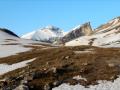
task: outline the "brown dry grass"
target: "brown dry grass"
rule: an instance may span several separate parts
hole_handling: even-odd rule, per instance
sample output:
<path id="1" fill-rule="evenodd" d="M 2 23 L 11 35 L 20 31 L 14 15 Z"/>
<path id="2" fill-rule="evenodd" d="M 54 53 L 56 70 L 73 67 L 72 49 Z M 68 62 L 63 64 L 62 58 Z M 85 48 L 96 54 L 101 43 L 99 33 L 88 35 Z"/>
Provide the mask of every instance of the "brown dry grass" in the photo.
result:
<path id="1" fill-rule="evenodd" d="M 37 89 L 41 87 L 42 89 L 45 84 L 49 84 L 55 82 L 55 81 L 68 82 L 72 84 L 79 83 L 86 86 L 92 84 L 96 84 L 96 81 L 99 80 L 114 80 L 120 72 L 120 66 L 119 68 L 120 62 L 120 48 L 102 48 L 86 46 L 70 47 L 58 47 L 45 49 L 41 49 L 44 47 L 34 46 L 32 50 L 27 52 L 22 53 L 8 57 L 0 59 L 0 63 L 6 63 L 10 64 L 26 60 L 34 58 L 36 58 L 37 59 L 32 62 L 28 64 L 30 65 L 30 70 L 36 72 L 40 72 L 45 75 L 43 76 L 45 77 L 38 77 L 30 82 L 29 81 L 29 85 L 34 86 L 34 89 L 36 90 L 40 90 L 41 89 Z M 8 76 L 17 77 L 22 70 L 27 70 L 27 67 L 25 67 L 8 73 L 4 75 L 3 76 L 3 77 Z M 81 75 L 81 76 L 86 78 L 88 80 L 86 81 L 76 81 L 71 78 L 77 75 Z M 75 51 L 84 51 L 89 49 L 92 49 L 92 51 L 87 53 L 79 53 L 77 54 L 73 52 Z M 53 68 L 54 66 L 57 70 L 57 78 L 53 72 L 51 72 L 51 68 Z M 107 64 L 113 64 L 115 65 L 111 67 Z M 95 53 L 90 53 L 93 52 Z M 46 72 L 48 73 L 45 73 Z"/>

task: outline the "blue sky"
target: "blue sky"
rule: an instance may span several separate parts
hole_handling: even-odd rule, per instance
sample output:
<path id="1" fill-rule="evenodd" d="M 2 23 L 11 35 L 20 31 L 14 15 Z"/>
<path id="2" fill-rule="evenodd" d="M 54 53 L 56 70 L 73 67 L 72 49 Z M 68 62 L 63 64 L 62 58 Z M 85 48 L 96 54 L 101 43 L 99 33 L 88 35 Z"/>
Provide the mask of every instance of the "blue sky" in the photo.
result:
<path id="1" fill-rule="evenodd" d="M 106 22 L 115 17 L 120 16 L 120 1 L 118 0 L 0 0 L 0 27 L 5 28 L 7 28 L 15 32 L 16 34 L 21 35 L 43 27 L 49 25 L 53 25 L 62 28 L 63 30 L 68 31 L 72 28 L 80 24 L 82 24 L 89 21 L 91 22 L 92 27 L 95 27 L 94 28 Z"/>

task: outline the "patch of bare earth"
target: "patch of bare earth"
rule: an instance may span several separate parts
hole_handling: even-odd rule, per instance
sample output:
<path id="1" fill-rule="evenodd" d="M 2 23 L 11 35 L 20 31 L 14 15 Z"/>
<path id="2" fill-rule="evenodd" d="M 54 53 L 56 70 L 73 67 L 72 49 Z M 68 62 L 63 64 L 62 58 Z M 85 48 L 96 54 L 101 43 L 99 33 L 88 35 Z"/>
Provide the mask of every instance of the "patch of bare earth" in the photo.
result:
<path id="1" fill-rule="evenodd" d="M 110 80 L 112 81 L 117 78 L 117 77 L 120 73 L 120 48 L 101 48 L 88 46 L 68 47 L 58 47 L 52 48 L 54 47 L 49 46 L 49 49 L 47 46 L 43 47 L 37 46 L 24 46 L 26 47 L 30 47 L 34 48 L 30 51 L 22 53 L 17 54 L 19 55 L 14 55 L 9 57 L 3 58 L 0 59 L 0 63 L 6 63 L 11 64 L 15 63 L 34 58 L 36 58 L 37 59 L 32 62 L 28 64 L 30 65 L 23 68 L 18 69 L 1 76 L 1 78 L 3 78 L 8 77 L 12 84 L 12 85 L 10 84 L 8 82 L 7 86 L 12 88 L 13 87 L 11 86 L 15 84 L 11 81 L 14 81 L 20 83 L 21 80 L 25 80 L 28 81 L 27 85 L 30 89 L 31 90 L 45 90 L 45 88 L 49 86 L 51 88 L 48 90 L 50 90 L 54 87 L 58 86 L 63 83 L 77 84 L 79 83 L 87 87 L 89 85 L 94 84 L 92 85 L 97 84 L 97 81 L 100 80 Z M 78 75 L 82 76 L 82 77 L 87 79 L 85 80 L 76 80 L 72 78 L 75 76 L 79 76 Z M 46 47 L 48 49 L 42 49 Z M 83 54 L 82 52 L 83 50 Z"/>

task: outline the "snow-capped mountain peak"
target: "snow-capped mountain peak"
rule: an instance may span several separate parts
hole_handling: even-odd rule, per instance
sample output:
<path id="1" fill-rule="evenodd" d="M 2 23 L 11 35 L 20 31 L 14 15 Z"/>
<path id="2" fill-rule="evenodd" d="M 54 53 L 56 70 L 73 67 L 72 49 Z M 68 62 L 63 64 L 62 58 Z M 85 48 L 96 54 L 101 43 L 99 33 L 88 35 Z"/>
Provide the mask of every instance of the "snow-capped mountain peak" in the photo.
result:
<path id="1" fill-rule="evenodd" d="M 40 41 L 49 42 L 53 42 L 57 39 L 63 37 L 64 33 L 63 30 L 57 27 L 50 25 L 45 27 L 32 32 L 22 36 L 22 38 L 35 40 Z"/>
<path id="2" fill-rule="evenodd" d="M 46 32 L 52 34 L 53 34 L 53 33 L 58 35 L 58 37 L 59 37 L 63 36 L 63 32 L 64 34 L 63 30 L 57 27 L 50 25 L 47 26 L 41 29 L 41 31 Z M 38 31 L 40 31 L 39 29 Z M 56 36 L 56 35 L 55 34 L 55 36 Z"/>

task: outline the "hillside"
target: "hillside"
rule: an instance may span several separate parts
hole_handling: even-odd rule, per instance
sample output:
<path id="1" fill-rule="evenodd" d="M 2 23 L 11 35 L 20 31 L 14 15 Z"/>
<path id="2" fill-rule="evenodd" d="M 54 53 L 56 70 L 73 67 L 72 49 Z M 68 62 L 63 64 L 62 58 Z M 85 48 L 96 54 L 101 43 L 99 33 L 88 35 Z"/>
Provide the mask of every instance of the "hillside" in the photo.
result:
<path id="1" fill-rule="evenodd" d="M 120 63 L 120 56 L 119 58 L 120 53 L 120 49 L 116 48 L 100 48 L 87 46 L 73 47 L 54 47 L 49 46 L 43 47 L 39 46 L 35 46 L 31 48 L 33 49 L 32 50 L 7 57 L 1 58 L 0 61 L 2 67 L 6 68 L 3 63 L 9 64 L 7 65 L 8 69 L 12 65 L 13 65 L 15 69 L 9 72 L 2 72 L 5 74 L 1 74 L 1 83 L 5 80 L 8 84 L 7 83 L 7 87 L 12 88 L 13 84 L 14 86 L 16 85 L 16 88 L 20 88 L 18 86 L 23 84 L 28 86 L 30 90 L 49 90 L 63 84 L 64 83 L 70 83 L 70 85 L 74 85 L 79 84 L 85 86 L 86 88 L 90 85 L 97 85 L 99 80 L 103 80 L 112 81 L 118 78 L 119 73 L 120 69 L 119 67 Z M 25 63 L 28 65 L 21 64 L 23 65 L 15 67 L 20 63 Z M 51 89 L 45 89 L 46 86 L 46 88 L 50 87 Z M 109 86 L 107 90 L 111 88 Z M 11 81 L 11 83 L 7 82 Z M 58 89 L 54 89 L 52 90 L 56 90 Z M 62 90 L 64 89 L 59 89 Z"/>
<path id="2" fill-rule="evenodd" d="M 13 32 L 7 29 L 0 29 L 0 85 L 0 90 L 120 90 L 120 18 L 118 17 L 113 19 L 106 23 L 100 26 L 94 30 L 91 28 L 90 23 L 86 23 L 77 27 L 76 27 L 69 32 L 65 33 L 58 28 L 52 27 L 46 27 L 37 31 L 34 31 L 24 36 L 26 39 L 20 37 Z"/>

